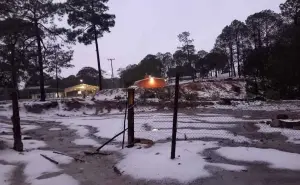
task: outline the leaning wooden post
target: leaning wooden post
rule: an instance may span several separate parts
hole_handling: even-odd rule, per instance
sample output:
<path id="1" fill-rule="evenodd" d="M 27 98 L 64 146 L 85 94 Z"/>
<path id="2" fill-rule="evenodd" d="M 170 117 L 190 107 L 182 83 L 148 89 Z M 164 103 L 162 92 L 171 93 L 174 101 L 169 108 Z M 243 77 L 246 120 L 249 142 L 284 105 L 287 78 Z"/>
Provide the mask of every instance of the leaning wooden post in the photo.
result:
<path id="1" fill-rule="evenodd" d="M 171 155 L 171 159 L 175 159 L 176 143 L 177 124 L 177 120 L 178 106 L 179 90 L 179 75 L 177 72 L 176 76 L 175 87 L 175 93 L 174 104 L 173 121 L 172 138 Z"/>
<path id="2" fill-rule="evenodd" d="M 135 89 L 131 88 L 128 88 L 128 145 L 129 147 L 133 147 L 134 145 L 134 99 Z"/>

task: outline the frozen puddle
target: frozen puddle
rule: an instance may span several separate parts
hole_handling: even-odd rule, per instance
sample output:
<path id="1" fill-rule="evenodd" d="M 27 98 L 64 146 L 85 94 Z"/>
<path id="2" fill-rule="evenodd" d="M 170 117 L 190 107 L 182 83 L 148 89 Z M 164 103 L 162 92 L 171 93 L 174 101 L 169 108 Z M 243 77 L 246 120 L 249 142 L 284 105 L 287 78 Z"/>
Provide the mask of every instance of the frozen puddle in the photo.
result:
<path id="1" fill-rule="evenodd" d="M 218 153 L 218 154 L 228 159 L 237 161 L 254 162 L 252 163 L 259 162 L 263 162 L 268 163 L 270 168 L 281 169 L 296 170 L 300 170 L 300 154 L 285 152 L 273 149 L 248 148 L 246 147 L 223 147 L 215 151 Z"/>
<path id="2" fill-rule="evenodd" d="M 226 164 L 216 164 L 207 162 L 201 154 L 205 149 L 217 147 L 218 145 L 213 142 L 201 142 L 203 141 L 187 142 L 183 141 L 181 142 L 177 142 L 176 151 L 176 160 L 170 160 L 170 149 L 171 145 L 170 143 L 158 144 L 153 145 L 151 148 L 145 149 L 126 149 L 121 152 L 126 156 L 117 164 L 118 169 L 125 174 L 130 175 L 137 179 L 158 180 L 168 178 L 177 180 L 183 183 L 192 181 L 201 178 L 211 176 L 211 173 L 205 168 L 208 166 L 214 166 L 226 170 L 236 171 L 240 171 L 245 169 L 245 167 Z"/>

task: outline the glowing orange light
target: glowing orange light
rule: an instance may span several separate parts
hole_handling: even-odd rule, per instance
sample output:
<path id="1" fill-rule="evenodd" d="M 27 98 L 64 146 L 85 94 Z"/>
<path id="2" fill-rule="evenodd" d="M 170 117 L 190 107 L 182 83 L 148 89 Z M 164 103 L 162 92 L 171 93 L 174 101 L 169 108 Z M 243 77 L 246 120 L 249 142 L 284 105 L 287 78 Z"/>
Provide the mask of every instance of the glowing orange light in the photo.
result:
<path id="1" fill-rule="evenodd" d="M 151 84 L 152 86 L 155 82 L 155 79 L 154 78 L 150 76 L 149 79 L 150 86 Z"/>
<path id="2" fill-rule="evenodd" d="M 145 79 L 140 80 L 135 82 L 134 85 L 135 86 L 142 88 L 150 89 L 153 88 L 161 88 L 165 87 L 167 83 L 165 79 L 163 78 L 158 78 L 150 76 L 146 76 Z"/>

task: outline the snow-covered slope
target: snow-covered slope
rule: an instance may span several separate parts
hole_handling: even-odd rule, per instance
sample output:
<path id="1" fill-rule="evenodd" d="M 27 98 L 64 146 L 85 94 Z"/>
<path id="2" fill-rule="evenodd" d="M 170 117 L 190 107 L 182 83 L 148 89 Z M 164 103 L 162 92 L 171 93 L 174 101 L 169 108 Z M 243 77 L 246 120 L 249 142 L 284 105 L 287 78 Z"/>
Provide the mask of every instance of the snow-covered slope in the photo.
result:
<path id="1" fill-rule="evenodd" d="M 212 81 L 204 81 L 194 82 L 180 83 L 180 92 L 181 94 L 180 99 L 189 101 L 200 100 L 218 100 L 222 98 L 244 99 L 247 95 L 245 85 L 246 87 L 246 82 L 233 80 L 229 81 L 224 80 L 220 81 L 210 80 Z M 166 87 L 161 89 L 153 89 L 149 90 L 138 88 L 136 90 L 136 99 L 144 99 L 144 98 L 156 100 L 157 101 L 162 99 L 167 100 L 172 98 L 174 93 L 174 86 L 175 85 L 171 84 Z M 126 95 L 126 89 L 112 89 L 110 90 L 104 90 L 100 91 L 96 94 L 95 99 L 101 101 L 111 101 L 116 100 L 125 99 Z"/>

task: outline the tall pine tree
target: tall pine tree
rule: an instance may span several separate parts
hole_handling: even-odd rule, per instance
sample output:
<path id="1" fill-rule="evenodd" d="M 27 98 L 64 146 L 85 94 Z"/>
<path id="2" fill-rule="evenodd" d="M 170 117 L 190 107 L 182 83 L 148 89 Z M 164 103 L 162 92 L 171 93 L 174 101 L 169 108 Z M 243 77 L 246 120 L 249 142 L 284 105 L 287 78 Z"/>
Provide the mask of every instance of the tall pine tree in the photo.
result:
<path id="1" fill-rule="evenodd" d="M 99 90 L 102 90 L 102 78 L 100 60 L 98 41 L 98 38 L 101 38 L 105 32 L 110 32 L 110 28 L 115 26 L 115 15 L 107 13 L 109 8 L 106 4 L 109 0 L 67 0 L 66 7 L 68 15 L 68 23 L 72 26 L 74 30 L 73 34 L 69 36 L 71 36 L 78 39 L 79 43 L 83 43 L 86 45 L 92 44 L 92 42 L 95 42 L 98 70 L 99 76 L 98 74 L 99 82 L 98 80 Z"/>

